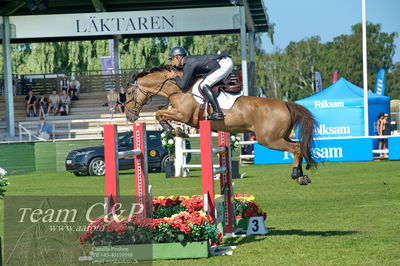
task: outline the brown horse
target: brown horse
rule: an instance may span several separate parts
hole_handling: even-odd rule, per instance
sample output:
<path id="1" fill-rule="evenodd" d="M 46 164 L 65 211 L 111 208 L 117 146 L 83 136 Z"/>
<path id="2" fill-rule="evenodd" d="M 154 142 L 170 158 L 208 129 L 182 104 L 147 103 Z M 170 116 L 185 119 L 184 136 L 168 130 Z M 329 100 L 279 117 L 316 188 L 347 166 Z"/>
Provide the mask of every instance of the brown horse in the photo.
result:
<path id="1" fill-rule="evenodd" d="M 299 185 L 306 185 L 312 181 L 302 172 L 302 159 L 306 159 L 307 165 L 306 169 L 318 166 L 311 154 L 314 129 L 317 123 L 308 109 L 293 102 L 286 102 L 278 99 L 240 96 L 231 109 L 223 109 L 225 120 L 212 120 L 212 129 L 216 131 L 225 131 L 233 133 L 240 133 L 251 132 L 255 133 L 258 143 L 269 148 L 292 153 L 294 157 L 291 176 Z M 127 91 L 127 100 L 125 112 L 128 120 L 132 122 L 136 121 L 143 106 L 154 94 L 167 98 L 170 104 L 170 108 L 157 111 L 156 118 L 166 130 L 176 135 L 185 135 L 178 128 L 174 129 L 167 121 L 178 121 L 197 128 L 199 124 L 199 105 L 190 91 L 183 93 L 173 80 L 167 79 L 166 74 L 170 71 L 174 71 L 179 75 L 183 74 L 172 66 L 164 65 L 133 75 L 130 86 Z M 298 142 L 291 141 L 289 137 L 293 127 L 300 126 L 300 137 Z"/>

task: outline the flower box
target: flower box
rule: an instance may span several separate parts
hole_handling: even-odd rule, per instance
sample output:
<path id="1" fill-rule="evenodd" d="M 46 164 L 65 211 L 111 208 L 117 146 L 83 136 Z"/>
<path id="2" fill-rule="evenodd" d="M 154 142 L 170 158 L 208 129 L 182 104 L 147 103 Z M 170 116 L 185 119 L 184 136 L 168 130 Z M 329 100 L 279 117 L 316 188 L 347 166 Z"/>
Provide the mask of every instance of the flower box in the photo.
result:
<path id="1" fill-rule="evenodd" d="M 92 249 L 94 262 L 126 262 L 130 261 L 153 260 L 178 259 L 200 258 L 204 258 L 208 257 L 209 247 L 209 241 L 203 241 L 201 242 L 188 242 L 184 244 L 180 243 L 160 243 L 146 244 L 130 245 L 108 246 L 94 246 Z"/>

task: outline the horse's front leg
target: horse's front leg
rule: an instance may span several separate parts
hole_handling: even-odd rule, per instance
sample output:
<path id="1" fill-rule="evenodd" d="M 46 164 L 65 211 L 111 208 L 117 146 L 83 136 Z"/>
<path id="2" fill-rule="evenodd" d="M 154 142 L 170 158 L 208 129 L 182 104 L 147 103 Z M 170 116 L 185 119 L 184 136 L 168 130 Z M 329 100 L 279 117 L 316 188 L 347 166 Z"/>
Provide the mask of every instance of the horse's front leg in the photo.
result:
<path id="1" fill-rule="evenodd" d="M 172 108 L 170 109 L 160 110 L 156 112 L 156 119 L 157 119 L 164 130 L 172 135 L 184 138 L 188 138 L 189 136 L 179 127 L 174 128 L 167 122 L 170 121 L 176 121 L 181 122 L 186 121 L 185 118 L 177 109 Z"/>

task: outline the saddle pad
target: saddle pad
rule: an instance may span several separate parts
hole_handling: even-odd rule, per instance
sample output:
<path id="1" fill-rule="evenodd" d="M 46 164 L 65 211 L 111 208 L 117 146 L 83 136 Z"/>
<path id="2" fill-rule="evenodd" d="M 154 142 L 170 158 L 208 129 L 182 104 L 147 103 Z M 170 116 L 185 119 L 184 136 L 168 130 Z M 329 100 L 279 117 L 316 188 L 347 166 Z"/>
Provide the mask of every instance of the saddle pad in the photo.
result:
<path id="1" fill-rule="evenodd" d="M 237 99 L 243 95 L 243 90 L 239 93 L 232 94 L 224 92 L 225 91 L 220 91 L 219 95 L 217 98 L 219 104 L 222 110 L 223 109 L 230 109 L 233 105 Z M 204 98 L 201 94 L 199 90 L 199 84 L 200 84 L 202 80 L 201 79 L 195 83 L 192 88 L 192 93 L 197 96 L 193 96 L 200 105 L 204 100 Z"/>

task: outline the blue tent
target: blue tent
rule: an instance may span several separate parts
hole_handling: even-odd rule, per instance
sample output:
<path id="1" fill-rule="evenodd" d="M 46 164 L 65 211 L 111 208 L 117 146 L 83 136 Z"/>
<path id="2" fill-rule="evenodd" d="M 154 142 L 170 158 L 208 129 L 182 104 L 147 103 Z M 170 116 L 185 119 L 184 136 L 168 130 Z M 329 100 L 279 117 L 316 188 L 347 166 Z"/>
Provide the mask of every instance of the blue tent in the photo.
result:
<path id="1" fill-rule="evenodd" d="M 327 88 L 318 93 L 298 101 L 296 103 L 303 105 L 311 111 L 317 120 L 319 124 L 316 135 L 323 138 L 326 137 L 364 136 L 364 112 L 363 89 L 351 83 L 345 79 L 343 77 Z M 369 131 L 369 135 L 376 135 L 376 123 L 378 114 L 382 112 L 386 113 L 390 113 L 390 97 L 384 96 L 380 96 L 368 90 L 368 105 Z"/>

